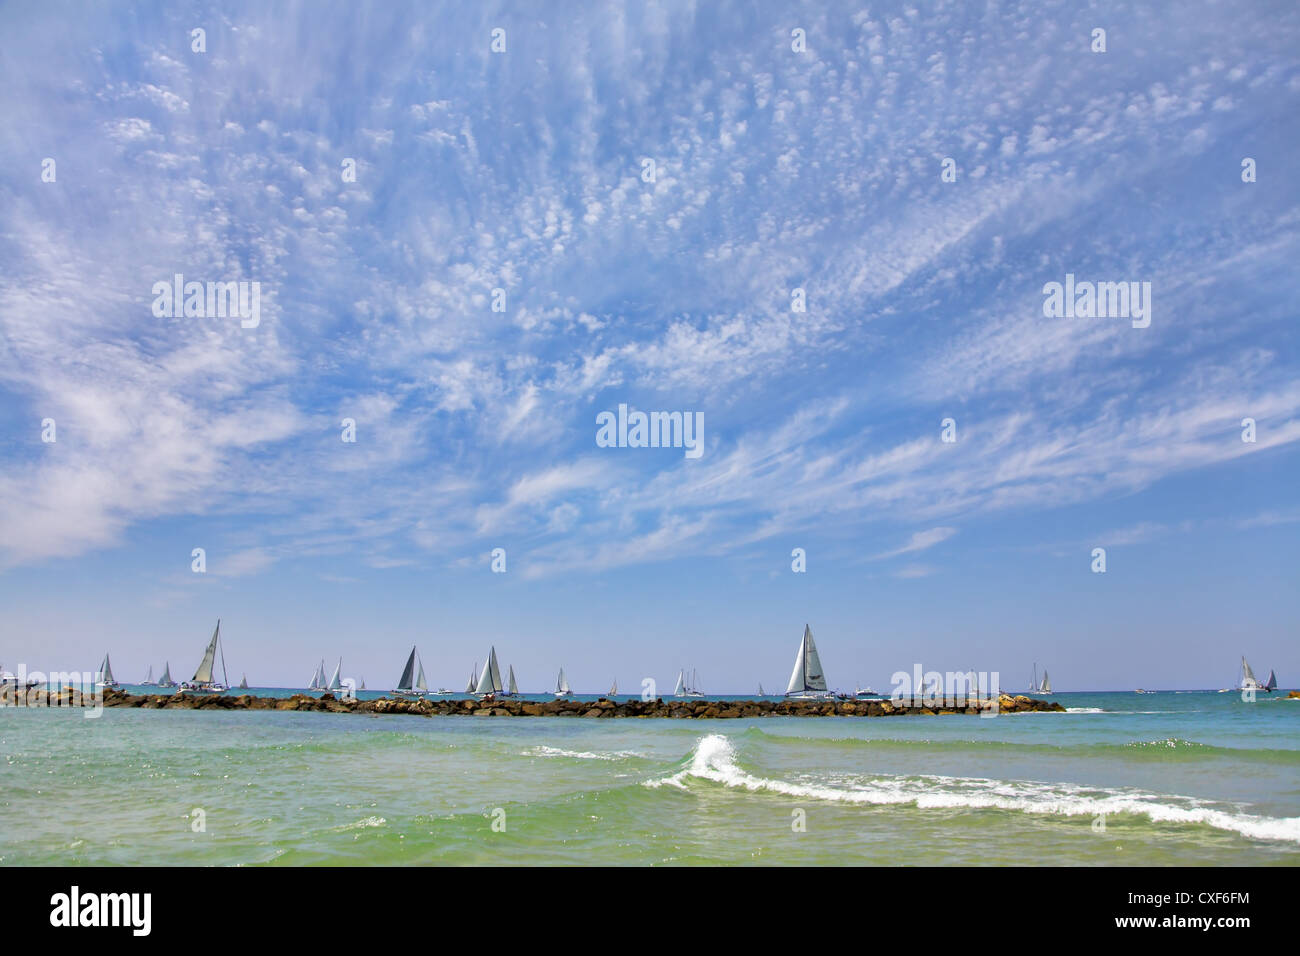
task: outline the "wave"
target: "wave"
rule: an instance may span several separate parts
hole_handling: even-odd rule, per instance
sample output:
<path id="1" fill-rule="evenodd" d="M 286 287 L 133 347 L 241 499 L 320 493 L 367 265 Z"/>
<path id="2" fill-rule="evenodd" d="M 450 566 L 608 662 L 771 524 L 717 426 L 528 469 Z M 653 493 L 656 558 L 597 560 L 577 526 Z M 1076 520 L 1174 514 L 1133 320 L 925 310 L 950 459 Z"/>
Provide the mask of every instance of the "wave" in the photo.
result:
<path id="1" fill-rule="evenodd" d="M 1137 740 L 1120 743 L 1093 742 L 1060 744 L 972 738 L 889 738 L 812 736 L 793 733 L 775 733 L 758 728 L 749 728 L 734 737 L 761 745 L 804 747 L 830 746 L 848 750 L 861 749 L 902 752 L 915 751 L 947 753 L 994 753 L 1002 755 L 1031 754 L 1066 757 L 1092 757 L 1109 755 L 1120 758 L 1132 758 L 1140 754 L 1161 759 L 1206 759 L 1217 758 L 1277 764 L 1300 764 L 1300 749 L 1237 748 L 1205 743 L 1173 737 L 1147 741 Z"/>
<path id="2" fill-rule="evenodd" d="M 526 756 L 559 757 L 595 760 L 620 761 L 632 758 L 639 758 L 644 755 L 631 751 L 593 752 L 583 751 L 573 751 L 542 745 L 529 748 L 522 753 Z"/>
<path id="3" fill-rule="evenodd" d="M 1071 784 L 996 781 L 940 776 L 850 778 L 833 782 L 817 781 L 798 782 L 764 778 L 750 773 L 737 763 L 733 745 L 724 735 L 710 734 L 700 740 L 683 769 L 668 776 L 643 782 L 648 789 L 670 786 L 686 790 L 693 780 L 710 781 L 728 788 L 860 805 L 881 806 L 911 805 L 919 809 L 1002 810 L 1063 817 L 1137 815 L 1159 824 L 1204 825 L 1255 839 L 1300 843 L 1300 817 L 1271 818 L 1224 810 L 1189 797 L 1157 794 L 1131 789 L 1109 792 Z"/>

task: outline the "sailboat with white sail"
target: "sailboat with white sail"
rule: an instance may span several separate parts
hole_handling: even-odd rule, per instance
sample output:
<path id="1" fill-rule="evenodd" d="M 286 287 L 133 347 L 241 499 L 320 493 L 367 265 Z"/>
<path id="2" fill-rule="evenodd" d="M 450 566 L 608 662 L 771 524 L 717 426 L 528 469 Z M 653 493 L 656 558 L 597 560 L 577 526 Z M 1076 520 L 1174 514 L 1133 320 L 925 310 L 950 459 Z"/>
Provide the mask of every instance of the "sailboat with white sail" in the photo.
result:
<path id="1" fill-rule="evenodd" d="M 477 684 L 477 677 L 478 671 L 477 662 L 474 662 L 470 674 L 465 691 L 466 694 L 474 694 Z"/>
<path id="2" fill-rule="evenodd" d="M 326 690 L 332 693 L 340 692 L 344 689 L 341 679 L 341 656 L 327 685 Z"/>
<path id="3" fill-rule="evenodd" d="M 398 696 L 420 698 L 428 691 L 421 659 L 414 644 L 394 692 Z"/>
<path id="4" fill-rule="evenodd" d="M 327 689 L 327 684 L 324 667 L 323 658 L 318 665 L 309 681 L 306 689 L 310 691 L 323 691 Z"/>
<path id="5" fill-rule="evenodd" d="M 805 628 L 785 697 L 796 699 L 833 700 L 834 696 L 828 689 L 827 683 L 810 627 L 806 622 Z"/>
<path id="6" fill-rule="evenodd" d="M 225 693 L 228 687 L 224 657 L 224 647 L 220 645 L 220 618 L 217 624 L 200 664 L 190 681 L 181 682 L 180 693 L 217 695 Z M 219 682 L 214 679 L 213 670 L 219 647 L 220 651 L 223 679 Z"/>
<path id="7" fill-rule="evenodd" d="M 120 686 L 119 682 L 115 680 L 112 672 L 110 659 L 107 652 L 100 669 L 100 679 L 95 683 L 97 687 L 111 688 Z"/>
<path id="8" fill-rule="evenodd" d="M 1053 692 L 1049 675 L 1045 667 L 1042 679 L 1037 692 L 1041 695 L 1051 695 Z"/>
<path id="9" fill-rule="evenodd" d="M 561 667 L 557 679 L 557 683 L 554 695 L 557 699 L 560 698 L 574 696 L 569 686 L 563 667 Z"/>
<path id="10" fill-rule="evenodd" d="M 238 687 L 243 690 L 249 689 L 249 683 L 248 685 L 246 674 L 241 676 L 241 681 Z"/>
<path id="11" fill-rule="evenodd" d="M 164 673 L 158 682 L 157 686 L 161 688 L 175 688 L 177 685 L 170 675 L 170 668 L 169 661 L 165 663 Z"/>
<path id="12" fill-rule="evenodd" d="M 508 677 L 507 688 L 504 696 L 515 697 L 519 696 L 519 692 L 512 664 L 508 670 Z"/>
<path id="13" fill-rule="evenodd" d="M 762 686 L 761 681 L 758 687 L 758 696 L 761 697 L 767 696 Z"/>
<path id="14" fill-rule="evenodd" d="M 607 697 L 612 699 L 618 695 L 618 689 L 617 680 L 615 679 L 612 683 L 611 687 L 607 694 Z"/>
<path id="15" fill-rule="evenodd" d="M 502 681 L 494 646 L 492 646 L 488 657 L 473 693 L 481 698 L 493 697 L 503 692 L 504 688 Z"/>
<path id="16" fill-rule="evenodd" d="M 696 672 L 692 671 L 689 678 L 683 668 L 679 673 L 673 696 L 681 698 L 702 698 L 706 696 L 698 688 Z"/>
<path id="17" fill-rule="evenodd" d="M 156 683 L 153 679 L 153 670 L 152 665 L 149 665 L 147 672 L 146 678 L 140 682 L 139 686 L 156 686 Z"/>

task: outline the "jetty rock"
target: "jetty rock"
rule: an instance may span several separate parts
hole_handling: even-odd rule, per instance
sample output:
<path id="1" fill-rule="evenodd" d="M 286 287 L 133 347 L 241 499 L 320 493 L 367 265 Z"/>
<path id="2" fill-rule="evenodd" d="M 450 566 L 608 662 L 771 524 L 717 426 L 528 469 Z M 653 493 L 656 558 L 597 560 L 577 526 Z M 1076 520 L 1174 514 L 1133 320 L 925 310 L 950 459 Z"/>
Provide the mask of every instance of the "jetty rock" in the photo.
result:
<path id="1" fill-rule="evenodd" d="M 1065 712 L 1062 704 L 1024 695 L 1000 694 L 997 699 L 837 700 L 782 699 L 778 700 L 632 699 L 617 701 L 602 697 L 595 701 L 567 698 L 539 701 L 507 697 L 451 700 L 442 698 L 381 698 L 362 700 L 325 693 L 319 696 L 299 692 L 288 697 L 258 697 L 247 694 L 134 694 L 115 688 L 102 689 L 102 694 L 83 693 L 71 687 L 52 693 L 41 687 L 23 691 L 10 685 L 0 688 L 0 706 L 81 707 L 97 706 L 173 710 L 263 710 L 380 715 L 503 717 L 541 717 L 663 719 L 723 719 L 781 717 L 856 717 L 990 715 L 1002 713 Z M 1300 692 L 1292 691 L 1290 697 L 1300 698 Z"/>

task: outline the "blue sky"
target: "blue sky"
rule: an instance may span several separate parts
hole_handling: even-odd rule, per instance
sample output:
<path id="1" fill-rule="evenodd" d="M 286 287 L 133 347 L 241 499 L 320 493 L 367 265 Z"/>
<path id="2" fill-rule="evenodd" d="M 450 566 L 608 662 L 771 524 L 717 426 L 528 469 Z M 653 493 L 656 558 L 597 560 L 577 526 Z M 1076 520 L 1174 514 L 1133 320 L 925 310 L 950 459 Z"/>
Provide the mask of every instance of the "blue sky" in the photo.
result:
<path id="1" fill-rule="evenodd" d="M 580 691 L 697 669 L 707 692 L 782 688 L 805 621 L 812 623 L 832 686 L 886 685 L 894 670 L 981 668 L 1021 688 L 1034 661 L 1049 665 L 1058 689 L 1224 686 L 1242 655 L 1300 686 L 1298 338 L 1300 13 L 1292 4 L 1037 4 L 579 5 L 265 4 L 5 7 L 0 47 L 0 663 L 87 670 L 109 649 L 122 679 L 167 660 L 186 677 L 219 615 L 231 670 L 260 685 L 302 684 L 322 656 L 378 688 L 395 681 L 410 643 L 419 643 L 431 683 L 458 687 L 492 642 L 527 690 L 547 687 L 562 663 Z M 1152 323 L 1043 316 L 1043 285 L 1065 277 L 1152 283 Z M 152 287 L 179 272 L 196 281 L 259 281 L 262 320 L 154 317 Z M 619 407 L 703 413 L 705 450 L 596 447 L 596 414 Z M 1093 548 L 1107 548 L 1107 573 L 1091 572 Z M 507 573 L 491 572 L 491 549 L 506 549 Z M 207 573 L 190 571 L 194 547 L 206 549 Z M 806 549 L 807 572 L 791 571 L 791 549 Z M 1093 28 L 1106 28 L 1106 53 L 1091 52 Z M 357 442 L 341 441 L 342 419 L 357 421 Z M 946 417 L 957 421 L 957 442 L 939 440 Z M 1244 417 L 1257 420 L 1257 441 L 1241 441 Z M 792 289 L 805 289 L 807 312 L 791 311 Z M 192 28 L 206 30 L 206 52 L 191 50 Z"/>

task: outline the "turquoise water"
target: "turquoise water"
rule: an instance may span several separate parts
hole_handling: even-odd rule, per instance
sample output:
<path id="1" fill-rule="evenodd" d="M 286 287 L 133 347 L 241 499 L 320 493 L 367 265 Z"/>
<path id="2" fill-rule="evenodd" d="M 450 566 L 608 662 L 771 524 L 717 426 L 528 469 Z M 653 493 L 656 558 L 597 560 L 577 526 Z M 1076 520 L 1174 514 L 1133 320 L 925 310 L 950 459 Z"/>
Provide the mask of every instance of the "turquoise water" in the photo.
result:
<path id="1" fill-rule="evenodd" d="M 1013 863 L 1235 865 L 1300 864 L 1300 701 L 1273 697 L 1246 704 L 1235 693 L 1057 694 L 1070 713 L 966 717 L 669 720 L 367 716 L 305 713 L 106 710 L 98 720 L 59 710 L 0 709 L 0 862 L 4 864 L 461 864 L 484 863 L 771 864 Z"/>

